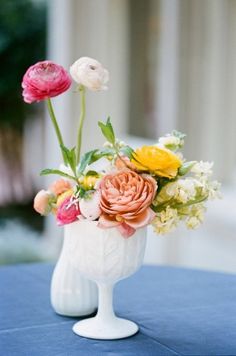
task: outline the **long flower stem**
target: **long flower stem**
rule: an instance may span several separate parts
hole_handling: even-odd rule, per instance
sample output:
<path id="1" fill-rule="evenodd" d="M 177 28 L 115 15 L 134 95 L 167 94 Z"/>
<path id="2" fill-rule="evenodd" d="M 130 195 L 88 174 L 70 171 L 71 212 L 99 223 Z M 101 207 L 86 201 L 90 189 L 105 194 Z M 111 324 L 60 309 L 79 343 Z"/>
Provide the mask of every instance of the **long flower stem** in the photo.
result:
<path id="1" fill-rule="evenodd" d="M 66 156 L 62 148 L 64 145 L 62 137 L 59 126 L 58 125 L 54 111 L 51 100 L 49 97 L 47 100 L 47 105 L 49 114 L 53 125 L 55 130 L 60 147 L 62 153 L 63 159 L 65 166 L 67 163 L 67 161 Z"/>
<path id="2" fill-rule="evenodd" d="M 76 157 L 76 161 L 77 165 L 80 161 L 80 159 L 82 140 L 82 133 L 85 116 L 86 111 L 85 100 L 85 87 L 81 85 L 79 89 L 80 93 L 80 101 L 81 109 L 80 114 L 78 131 L 77 142 L 77 146 L 76 153 L 77 151 Z"/>

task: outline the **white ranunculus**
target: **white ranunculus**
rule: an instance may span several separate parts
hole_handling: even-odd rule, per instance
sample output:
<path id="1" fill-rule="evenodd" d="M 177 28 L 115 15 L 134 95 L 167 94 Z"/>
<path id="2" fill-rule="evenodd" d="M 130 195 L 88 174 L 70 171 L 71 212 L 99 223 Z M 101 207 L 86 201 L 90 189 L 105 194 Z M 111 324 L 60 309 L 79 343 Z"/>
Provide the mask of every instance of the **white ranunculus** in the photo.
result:
<path id="1" fill-rule="evenodd" d="M 101 193 L 98 191 L 97 191 L 91 195 L 89 199 L 81 199 L 79 205 L 81 213 L 86 219 L 92 221 L 97 219 L 101 214 L 100 203 Z"/>
<path id="2" fill-rule="evenodd" d="M 70 68 L 70 73 L 74 81 L 81 85 L 82 85 L 93 91 L 98 91 L 108 89 L 106 85 L 109 80 L 109 72 L 103 67 L 101 63 L 94 59 L 87 57 L 82 57 L 75 62 Z"/>

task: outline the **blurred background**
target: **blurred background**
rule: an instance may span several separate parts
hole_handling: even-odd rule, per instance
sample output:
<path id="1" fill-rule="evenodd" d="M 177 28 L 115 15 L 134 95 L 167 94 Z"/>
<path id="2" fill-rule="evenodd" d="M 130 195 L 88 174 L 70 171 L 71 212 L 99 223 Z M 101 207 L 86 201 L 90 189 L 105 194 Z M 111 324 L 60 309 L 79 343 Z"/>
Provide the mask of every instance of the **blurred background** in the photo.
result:
<path id="1" fill-rule="evenodd" d="M 215 178 L 222 182 L 222 200 L 210 202 L 205 222 L 199 230 L 191 231 L 181 228 L 167 236 L 155 236 L 150 227 L 145 263 L 167 264 L 232 272 L 236 273 L 236 142 L 235 138 L 236 130 L 236 0 L 35 0 L 9 0 L 1 2 L 0 11 L 0 163 L 0 264 L 48 260 L 55 259 L 60 249 L 63 230 L 57 227 L 53 218 L 42 218 L 32 210 L 33 198 L 37 191 L 47 187 L 53 178 L 40 178 L 39 173 L 43 168 L 56 167 L 60 164 L 59 151 L 54 133 L 43 104 L 24 105 L 21 95 L 21 79 L 27 68 L 39 60 L 50 59 L 68 68 L 79 57 L 88 56 L 98 59 L 110 72 L 109 91 L 99 93 L 88 93 L 87 99 L 88 107 L 84 133 L 84 151 L 100 145 L 103 141 L 96 123 L 110 115 L 118 136 L 134 146 L 155 141 L 159 136 L 176 129 L 186 133 L 185 157 L 192 160 L 199 159 L 214 161 Z M 58 120 L 61 126 L 66 145 L 72 146 L 79 113 L 78 96 L 72 90 L 53 100 Z"/>

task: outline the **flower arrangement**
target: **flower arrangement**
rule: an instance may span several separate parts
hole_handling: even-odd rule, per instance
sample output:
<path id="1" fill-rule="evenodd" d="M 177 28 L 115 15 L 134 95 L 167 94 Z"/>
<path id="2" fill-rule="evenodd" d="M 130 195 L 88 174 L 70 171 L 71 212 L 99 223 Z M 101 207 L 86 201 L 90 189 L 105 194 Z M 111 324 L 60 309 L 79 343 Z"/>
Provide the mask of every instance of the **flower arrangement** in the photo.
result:
<path id="1" fill-rule="evenodd" d="M 85 99 L 86 89 L 94 91 L 106 90 L 109 77 L 108 71 L 96 60 L 83 56 L 70 67 L 70 74 L 61 66 L 50 61 L 39 62 L 29 68 L 23 78 L 22 84 L 24 102 L 31 103 L 46 100 L 50 116 L 53 123 L 60 147 L 64 164 L 58 169 L 44 169 L 40 175 L 54 174 L 62 176 L 45 190 L 41 190 L 34 199 L 34 209 L 42 215 L 55 214 L 58 225 L 62 225 L 85 219 L 97 222 L 98 227 L 105 228 L 116 227 L 125 238 L 132 236 L 136 230 L 147 225 L 152 224 L 156 233 L 165 234 L 173 230 L 183 220 L 188 228 L 196 228 L 202 223 L 206 209 L 205 204 L 207 200 L 219 197 L 219 183 L 211 179 L 213 163 L 192 161 L 186 161 L 181 154 L 181 150 L 184 144 L 185 135 L 177 131 L 160 138 L 154 145 L 147 145 L 134 149 L 116 138 L 110 119 L 105 122 L 97 122 L 106 140 L 104 147 L 90 151 L 81 156 L 82 133 L 85 116 Z M 51 98 L 61 94 L 70 88 L 73 79 L 77 85 L 76 93 L 80 95 L 81 109 L 76 146 L 70 149 L 65 146 L 63 140 L 52 105 Z"/>

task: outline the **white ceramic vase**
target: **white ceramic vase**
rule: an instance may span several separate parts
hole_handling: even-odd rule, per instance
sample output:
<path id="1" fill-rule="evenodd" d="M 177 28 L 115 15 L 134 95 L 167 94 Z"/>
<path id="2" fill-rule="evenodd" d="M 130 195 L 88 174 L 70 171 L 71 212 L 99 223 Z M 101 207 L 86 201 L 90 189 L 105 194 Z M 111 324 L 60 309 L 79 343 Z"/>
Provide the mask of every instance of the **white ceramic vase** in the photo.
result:
<path id="1" fill-rule="evenodd" d="M 112 300 L 113 286 L 117 281 L 127 277 L 136 272 L 142 263 L 144 255 L 146 242 L 146 228 L 137 230 L 135 234 L 126 240 L 116 228 L 106 229 L 97 228 L 97 222 L 85 221 L 75 223 L 77 231 L 77 239 L 70 240 L 71 245 L 69 250 L 73 250 L 71 262 L 78 270 L 82 275 L 96 282 L 99 293 L 99 299 L 98 312 L 96 316 L 76 323 L 73 327 L 73 331 L 77 334 L 88 338 L 101 339 L 118 339 L 128 337 L 134 334 L 138 331 L 138 327 L 134 322 L 124 319 L 118 318 L 114 313 Z"/>
<path id="2" fill-rule="evenodd" d="M 75 241 L 78 237 L 78 229 L 76 223 L 72 223 L 64 226 L 64 239 L 61 253 L 54 270 L 51 282 L 51 303 L 57 314 L 68 316 L 84 316 L 93 313 L 97 308 L 98 303 L 97 292 L 97 288 L 95 283 L 82 276 L 71 262 L 71 254 L 73 254 L 73 250 L 68 251 L 72 241 L 77 242 Z M 77 257 L 77 250 L 76 255 Z"/>

